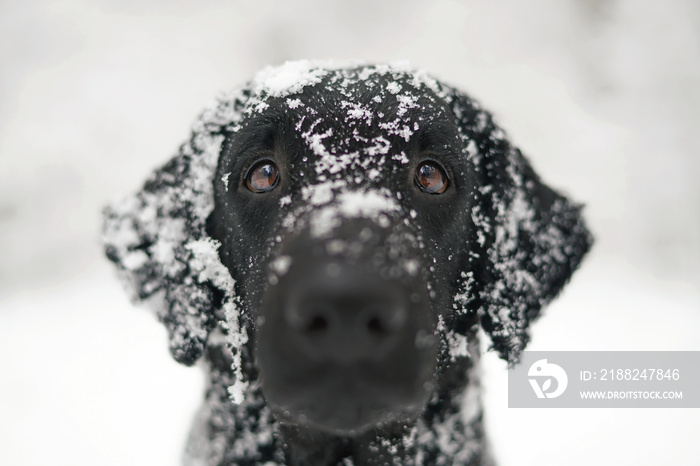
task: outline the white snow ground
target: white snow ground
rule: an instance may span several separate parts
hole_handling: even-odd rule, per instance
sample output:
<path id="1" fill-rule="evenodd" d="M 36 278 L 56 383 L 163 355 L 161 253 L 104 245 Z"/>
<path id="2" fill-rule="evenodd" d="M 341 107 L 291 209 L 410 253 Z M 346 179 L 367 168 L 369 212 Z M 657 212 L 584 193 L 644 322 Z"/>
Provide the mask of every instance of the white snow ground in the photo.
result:
<path id="1" fill-rule="evenodd" d="M 643 1 L 547 0 L 488 2 L 411 0 L 336 2 L 163 1 L 7 0 L 0 5 L 0 401 L 0 465 L 171 465 L 177 462 L 203 387 L 199 371 L 179 366 L 168 356 L 165 332 L 146 310 L 131 308 L 98 244 L 99 210 L 109 200 L 137 188 L 152 167 L 164 162 L 186 136 L 193 117 L 216 93 L 252 76 L 261 66 L 297 58 L 391 60 L 404 58 L 473 94 L 490 108 L 546 181 L 587 204 L 586 214 L 599 242 L 578 274 L 533 329 L 532 350 L 700 350 L 700 187 L 700 140 L 696 134 L 700 121 L 700 7 L 693 0 Z M 488 354 L 485 402 L 488 426 L 501 465 L 695 465 L 700 454 L 700 412 L 696 409 L 508 410 L 504 364 Z"/>

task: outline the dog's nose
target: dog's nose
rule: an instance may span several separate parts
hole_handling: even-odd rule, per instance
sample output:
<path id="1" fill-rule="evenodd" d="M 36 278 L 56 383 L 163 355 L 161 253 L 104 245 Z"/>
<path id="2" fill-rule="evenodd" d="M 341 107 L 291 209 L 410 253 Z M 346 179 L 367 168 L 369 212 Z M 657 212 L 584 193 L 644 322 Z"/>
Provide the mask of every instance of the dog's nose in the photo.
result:
<path id="1" fill-rule="evenodd" d="M 338 277 L 336 281 L 316 282 L 303 284 L 284 311 L 285 321 L 294 337 L 293 340 L 310 360 L 348 364 L 365 361 L 370 362 L 380 360 L 400 344 L 407 318 L 407 305 L 403 292 L 391 283 L 369 283 L 361 277 Z"/>
<path id="2" fill-rule="evenodd" d="M 335 231 L 334 242 L 321 242 L 302 234 L 285 242 L 283 251 L 270 267 L 272 280 L 261 301 L 254 340 L 262 390 L 268 403 L 284 423 L 305 425 L 336 434 L 354 435 L 378 424 L 416 417 L 430 396 L 439 343 L 433 334 L 437 318 L 431 311 L 429 289 L 419 268 L 408 265 L 409 258 L 418 264 L 419 253 L 408 239 L 391 229 L 378 228 L 366 219 L 354 221 L 349 220 Z"/>

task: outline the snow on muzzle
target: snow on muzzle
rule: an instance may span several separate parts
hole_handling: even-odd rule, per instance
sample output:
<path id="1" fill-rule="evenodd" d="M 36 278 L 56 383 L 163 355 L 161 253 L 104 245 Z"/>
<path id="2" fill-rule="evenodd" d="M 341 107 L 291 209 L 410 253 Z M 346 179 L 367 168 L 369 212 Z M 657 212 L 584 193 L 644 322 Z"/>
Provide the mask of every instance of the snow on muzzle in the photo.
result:
<path id="1" fill-rule="evenodd" d="M 257 337 L 257 353 L 263 392 L 282 422 L 312 426 L 325 431 L 350 434 L 368 429 L 384 422 L 409 419 L 423 411 L 431 390 L 437 355 L 437 344 L 434 336 L 435 320 L 431 313 L 426 281 L 415 235 L 411 233 L 396 211 L 383 216 L 382 220 L 368 216 L 334 217 L 332 226 L 320 238 L 311 221 L 299 232 L 290 233 L 282 242 L 281 251 L 270 263 L 271 280 L 260 310 Z"/>

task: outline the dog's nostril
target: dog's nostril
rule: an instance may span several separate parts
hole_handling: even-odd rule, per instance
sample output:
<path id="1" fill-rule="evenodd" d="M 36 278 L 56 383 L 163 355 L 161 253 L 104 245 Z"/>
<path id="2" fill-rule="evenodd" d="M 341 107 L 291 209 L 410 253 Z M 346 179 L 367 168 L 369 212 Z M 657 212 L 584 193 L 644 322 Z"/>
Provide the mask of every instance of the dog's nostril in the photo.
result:
<path id="1" fill-rule="evenodd" d="M 376 317 L 372 317 L 367 323 L 367 327 L 368 331 L 372 334 L 378 335 L 382 335 L 387 334 L 388 330 L 381 320 Z"/>
<path id="2" fill-rule="evenodd" d="M 401 329 L 406 319 L 406 311 L 403 307 L 386 303 L 383 305 L 370 306 L 364 310 L 360 317 L 368 333 L 378 337 L 388 337 Z"/>
<path id="3" fill-rule="evenodd" d="M 328 323 L 327 319 L 319 315 L 317 315 L 312 317 L 306 328 L 307 332 L 314 333 L 318 333 L 328 328 Z"/>

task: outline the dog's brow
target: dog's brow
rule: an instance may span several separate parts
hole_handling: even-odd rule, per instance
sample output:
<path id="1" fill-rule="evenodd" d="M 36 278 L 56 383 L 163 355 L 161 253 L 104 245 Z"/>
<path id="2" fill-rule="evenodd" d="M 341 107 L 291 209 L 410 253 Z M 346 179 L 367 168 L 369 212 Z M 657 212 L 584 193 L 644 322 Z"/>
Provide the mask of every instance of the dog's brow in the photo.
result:
<path id="1" fill-rule="evenodd" d="M 436 121 L 422 127 L 417 136 L 418 149 L 422 151 L 427 150 L 434 150 L 455 144 L 456 130 L 449 131 L 447 122 L 440 121 Z"/>

